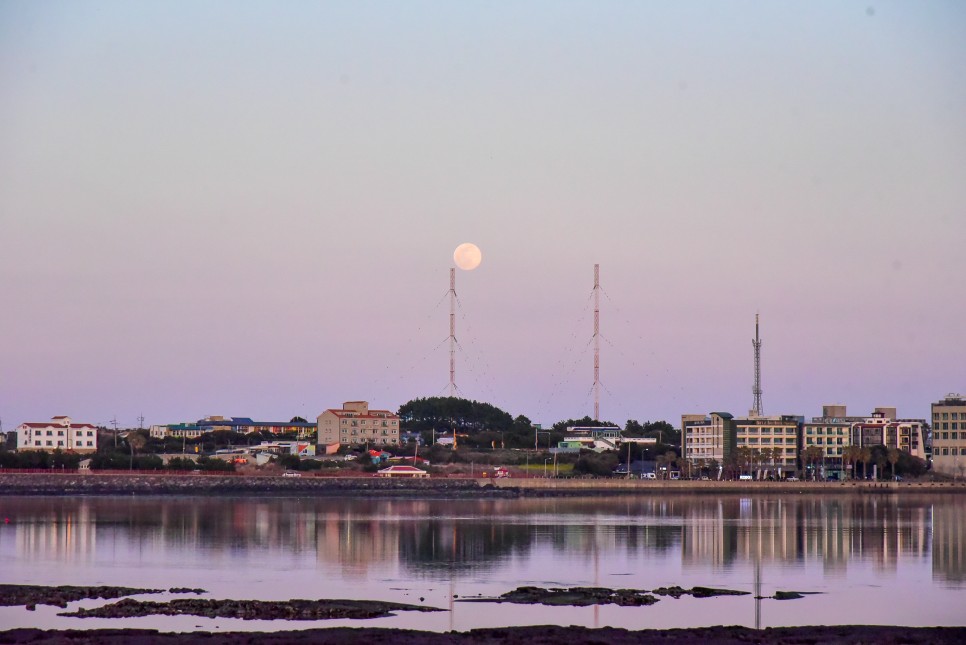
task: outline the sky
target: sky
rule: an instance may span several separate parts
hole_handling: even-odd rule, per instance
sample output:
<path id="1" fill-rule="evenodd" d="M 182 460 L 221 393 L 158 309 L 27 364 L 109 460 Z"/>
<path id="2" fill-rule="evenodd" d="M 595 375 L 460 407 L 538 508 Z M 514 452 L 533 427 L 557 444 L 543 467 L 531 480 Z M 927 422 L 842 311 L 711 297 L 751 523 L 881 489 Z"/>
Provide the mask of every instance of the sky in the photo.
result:
<path id="1" fill-rule="evenodd" d="M 931 401 L 966 389 L 966 6 L 954 1 L 676 2 L 388 2 L 0 1 L 0 419 L 5 430 L 63 413 L 81 421 L 130 427 L 224 415 L 273 420 L 315 416 L 350 399 L 394 410 L 410 399 L 449 393 L 449 272 L 457 245 L 473 241 L 484 253 L 479 269 L 457 272 L 458 393 L 545 424 L 593 414 L 593 264 L 600 264 L 600 417 L 678 422 L 682 413 L 745 412 L 752 406 L 754 318 L 761 314 L 763 412 L 817 417 L 823 404 L 844 403 L 855 416 L 893 405 L 902 417 L 927 418 Z"/>

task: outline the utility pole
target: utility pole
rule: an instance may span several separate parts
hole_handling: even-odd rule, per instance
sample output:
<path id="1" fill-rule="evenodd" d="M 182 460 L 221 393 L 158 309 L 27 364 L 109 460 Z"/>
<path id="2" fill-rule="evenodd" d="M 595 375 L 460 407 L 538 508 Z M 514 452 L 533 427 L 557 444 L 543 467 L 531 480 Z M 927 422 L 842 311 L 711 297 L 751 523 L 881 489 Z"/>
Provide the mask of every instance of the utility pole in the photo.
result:
<path id="1" fill-rule="evenodd" d="M 599 362 L 600 346 L 599 341 L 600 337 L 599 320 L 599 296 L 600 292 L 599 275 L 599 264 L 594 264 L 594 334 L 593 338 L 594 342 L 594 420 L 599 422 L 599 394 L 600 390 L 599 371 L 600 364 Z"/>
<path id="2" fill-rule="evenodd" d="M 754 379 L 753 392 L 754 400 L 751 412 L 753 416 L 762 416 L 763 412 L 762 403 L 761 372 L 761 356 L 760 352 L 762 343 L 759 336 L 759 314 L 756 312 L 756 318 L 755 337 L 752 341 L 754 352 Z"/>
<path id="3" fill-rule="evenodd" d="M 114 447 L 117 448 L 118 432 L 118 423 L 116 419 L 116 414 L 111 421 L 114 428 Z"/>
<path id="4" fill-rule="evenodd" d="M 450 268 L 450 287 L 449 291 L 450 301 L 450 312 L 449 321 L 450 333 L 449 337 L 450 353 L 449 382 L 449 389 L 450 397 L 456 397 L 456 392 L 455 374 L 456 368 L 455 356 L 456 346 L 456 339 L 455 330 L 456 326 L 455 317 L 456 298 L 455 277 L 455 268 Z M 455 443 L 455 430 L 454 432 L 454 445 Z"/>

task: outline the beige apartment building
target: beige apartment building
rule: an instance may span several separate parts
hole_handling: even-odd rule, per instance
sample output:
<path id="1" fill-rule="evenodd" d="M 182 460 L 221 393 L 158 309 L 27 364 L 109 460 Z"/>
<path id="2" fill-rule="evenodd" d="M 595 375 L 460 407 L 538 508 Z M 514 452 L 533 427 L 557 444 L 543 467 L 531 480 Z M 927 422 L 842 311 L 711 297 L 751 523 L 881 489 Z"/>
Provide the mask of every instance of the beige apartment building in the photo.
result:
<path id="1" fill-rule="evenodd" d="M 682 443 L 682 454 L 692 465 L 699 466 L 713 461 L 723 465 L 730 458 L 735 447 L 736 437 L 733 415 L 726 412 L 713 412 L 709 415 L 697 414 L 690 414 L 682 415 L 681 435 Z"/>
<path id="2" fill-rule="evenodd" d="M 771 452 L 771 457 L 764 460 L 763 468 L 776 470 L 780 473 L 790 474 L 798 471 L 798 440 L 801 418 L 793 415 L 783 415 L 779 416 L 752 416 L 734 419 L 736 431 L 736 448 L 746 447 L 753 450 L 763 451 L 767 449 Z"/>
<path id="3" fill-rule="evenodd" d="M 932 452 L 933 468 L 938 472 L 959 477 L 966 477 L 966 398 L 958 394 L 948 394 L 945 398 L 931 404 L 932 420 Z"/>
<path id="4" fill-rule="evenodd" d="M 815 465 L 821 477 L 846 477 L 847 450 L 851 443 L 851 425 L 857 420 L 846 417 L 846 406 L 841 405 L 823 406 L 823 415 L 803 424 L 801 449 L 803 453 L 814 446 L 820 450 L 821 458 Z"/>
<path id="5" fill-rule="evenodd" d="M 344 402 L 342 409 L 328 409 L 318 416 L 318 444 L 325 447 L 326 452 L 333 453 L 339 446 L 364 444 L 385 445 L 400 445 L 399 416 L 389 411 L 370 409 L 367 401 Z"/>

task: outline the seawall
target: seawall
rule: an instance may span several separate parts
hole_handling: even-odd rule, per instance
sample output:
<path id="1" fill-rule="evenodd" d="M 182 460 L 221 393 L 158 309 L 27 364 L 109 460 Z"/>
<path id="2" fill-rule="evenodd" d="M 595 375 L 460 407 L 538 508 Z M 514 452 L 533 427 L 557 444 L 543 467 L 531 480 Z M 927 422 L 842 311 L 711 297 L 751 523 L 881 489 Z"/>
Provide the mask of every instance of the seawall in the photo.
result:
<path id="1" fill-rule="evenodd" d="M 268 495 L 446 497 L 450 498 L 582 496 L 613 495 L 738 494 L 748 495 L 763 494 L 966 494 L 966 482 L 823 482 L 671 481 L 605 479 L 504 479 L 464 478 L 392 479 L 373 477 L 301 477 L 179 474 L 161 473 L 157 474 L 0 473 L 0 495 Z"/>

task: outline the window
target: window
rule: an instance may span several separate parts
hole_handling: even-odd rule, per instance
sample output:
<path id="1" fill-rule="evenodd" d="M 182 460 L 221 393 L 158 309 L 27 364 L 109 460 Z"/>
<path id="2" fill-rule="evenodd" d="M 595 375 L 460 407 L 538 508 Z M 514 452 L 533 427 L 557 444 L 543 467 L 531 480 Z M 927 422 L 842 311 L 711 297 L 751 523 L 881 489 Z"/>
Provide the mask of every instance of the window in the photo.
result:
<path id="1" fill-rule="evenodd" d="M 46 443 L 47 446 L 52 446 L 52 440 L 47 440 Z"/>
<path id="2" fill-rule="evenodd" d="M 64 431 L 62 430 L 58 430 L 57 432 L 57 436 L 64 436 Z"/>

